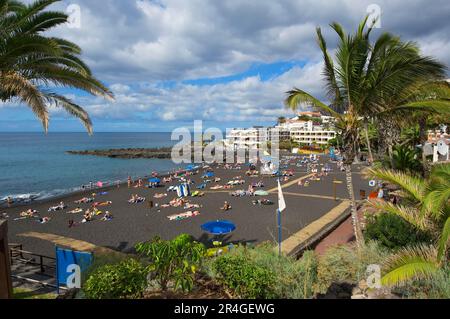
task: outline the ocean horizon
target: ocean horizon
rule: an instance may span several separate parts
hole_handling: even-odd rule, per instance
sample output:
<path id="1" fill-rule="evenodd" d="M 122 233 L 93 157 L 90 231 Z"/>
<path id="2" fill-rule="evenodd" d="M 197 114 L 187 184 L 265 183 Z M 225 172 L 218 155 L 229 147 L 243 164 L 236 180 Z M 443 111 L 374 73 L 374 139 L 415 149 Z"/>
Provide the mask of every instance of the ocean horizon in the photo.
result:
<path id="1" fill-rule="evenodd" d="M 8 132 L 0 132 L 0 166 L 2 170 L 0 176 L 0 202 L 5 200 L 9 196 L 18 199 L 32 198 L 39 200 L 67 194 L 81 189 L 82 185 L 100 181 L 108 183 L 126 180 L 128 176 L 136 177 L 148 175 L 154 171 L 165 173 L 179 167 L 170 160 L 166 159 L 115 159 L 103 157 L 72 155 L 65 152 L 70 151 L 118 148 L 144 148 L 167 147 L 173 146 L 178 141 L 171 141 L 171 132 L 131 132 L 127 133 L 107 132 L 99 132 L 91 136 L 81 132 L 54 132 L 46 134 L 37 132 L 24 132 L 20 133 Z"/>

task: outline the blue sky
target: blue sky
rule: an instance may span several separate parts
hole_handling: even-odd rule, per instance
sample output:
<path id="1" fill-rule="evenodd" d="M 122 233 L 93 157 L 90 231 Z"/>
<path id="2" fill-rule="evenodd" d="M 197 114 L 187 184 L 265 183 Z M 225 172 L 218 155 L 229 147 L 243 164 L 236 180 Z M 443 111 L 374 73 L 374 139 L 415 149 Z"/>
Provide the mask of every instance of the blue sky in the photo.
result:
<path id="1" fill-rule="evenodd" d="M 83 58 L 91 67 L 95 75 L 111 88 L 117 98 L 114 103 L 76 91 L 66 89 L 61 92 L 84 107 L 91 114 L 95 132 L 126 131 L 169 131 L 179 127 L 191 127 L 194 120 L 203 120 L 206 127 L 228 128 L 273 124 L 279 116 L 294 115 L 283 107 L 285 92 L 293 87 L 299 87 L 325 100 L 322 78 L 321 56 L 315 41 L 315 27 L 321 26 L 332 50 L 336 44 L 336 37 L 327 25 L 334 20 L 342 23 L 346 29 L 353 29 L 366 13 L 368 7 L 373 1 L 342 0 L 328 1 L 299 0 L 261 1 L 232 0 L 224 1 L 190 0 L 104 0 L 100 1 L 73 0 L 59 2 L 51 8 L 65 11 L 70 3 L 80 7 L 80 28 L 59 27 L 50 33 L 78 43 L 83 48 Z M 425 54 L 431 55 L 450 65 L 450 27 L 448 23 L 449 1 L 435 0 L 432 6 L 425 0 L 405 1 L 384 1 L 376 1 L 381 10 L 382 28 L 376 32 L 391 31 L 408 40 L 417 41 Z M 42 131 L 40 124 L 26 106 L 15 103 L 0 103 L 0 131 Z M 51 109 L 50 131 L 83 131 L 83 126 L 60 110 Z"/>

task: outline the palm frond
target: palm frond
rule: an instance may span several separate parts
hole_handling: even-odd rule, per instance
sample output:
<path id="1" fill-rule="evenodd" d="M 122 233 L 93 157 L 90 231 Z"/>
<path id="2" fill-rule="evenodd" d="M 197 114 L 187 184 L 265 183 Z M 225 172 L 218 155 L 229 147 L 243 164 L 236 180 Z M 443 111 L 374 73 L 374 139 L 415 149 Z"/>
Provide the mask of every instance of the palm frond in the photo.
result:
<path id="1" fill-rule="evenodd" d="M 365 175 L 372 178 L 377 178 L 385 181 L 399 186 L 411 198 L 416 201 L 420 202 L 424 199 L 425 191 L 425 185 L 424 181 L 417 177 L 411 176 L 406 173 L 383 169 L 365 169 Z"/>
<path id="2" fill-rule="evenodd" d="M 74 88 L 82 90 L 96 96 L 100 96 L 110 100 L 114 99 L 113 93 L 106 86 L 93 76 L 91 70 L 80 58 L 81 48 L 77 45 L 67 40 L 55 37 L 47 36 L 45 32 L 67 21 L 67 15 L 63 12 L 47 10 L 49 6 L 61 0 L 36 0 L 27 4 L 11 0 L 0 0 L 0 50 L 0 99 L 4 101 L 19 99 L 27 104 L 42 122 L 45 130 L 47 132 L 49 118 L 47 104 L 51 103 L 63 108 L 71 114 L 81 120 L 89 133 L 92 133 L 92 123 L 87 113 L 79 106 L 62 96 L 54 93 L 45 93 L 47 86 Z"/>
<path id="3" fill-rule="evenodd" d="M 447 251 L 449 240 L 450 242 L 450 215 L 445 222 L 443 228 L 443 229 L 438 242 L 438 260 L 441 261 L 446 258 Z"/>
<path id="4" fill-rule="evenodd" d="M 285 101 L 285 106 L 293 110 L 297 110 L 298 106 L 303 104 L 312 107 L 320 109 L 324 111 L 337 117 L 340 115 L 337 113 L 328 106 L 313 96 L 304 91 L 299 89 L 295 88 L 287 93 L 288 97 Z"/>
<path id="5" fill-rule="evenodd" d="M 436 184 L 432 185 L 432 191 L 428 192 L 423 202 L 423 209 L 422 207 L 423 214 L 432 215 L 435 219 L 439 220 L 445 213 L 446 209 L 449 205 L 450 195 L 450 187 L 449 183 L 445 184 Z"/>
<path id="6" fill-rule="evenodd" d="M 429 231 L 432 226 L 425 217 L 421 215 L 420 211 L 418 209 L 400 205 L 395 205 L 389 202 L 376 200 L 369 201 L 369 205 L 379 211 L 394 214 L 400 217 L 416 228 L 422 231 Z"/>
<path id="7" fill-rule="evenodd" d="M 317 37 L 317 41 L 320 48 L 322 52 L 324 60 L 324 69 L 323 74 L 327 80 L 326 83 L 328 92 L 328 96 L 334 101 L 332 106 L 335 111 L 339 113 L 343 113 L 343 104 L 342 106 L 343 101 L 338 84 L 336 78 L 333 61 L 328 52 L 326 42 L 323 36 L 320 28 L 316 28 Z"/>
<path id="8" fill-rule="evenodd" d="M 389 286 L 400 286 L 412 280 L 424 279 L 428 278 L 437 272 L 439 268 L 436 249 L 432 246 L 427 246 L 421 245 L 421 246 L 406 248 L 394 255 L 389 257 L 385 262 L 383 266 L 387 273 L 382 277 L 382 284 Z"/>
<path id="9" fill-rule="evenodd" d="M 381 114 L 388 114 L 398 112 L 407 112 L 418 111 L 428 113 L 446 114 L 450 115 L 450 100 L 429 100 L 427 101 L 420 101 L 410 102 L 399 106 L 395 106 L 380 113 Z"/>
<path id="10" fill-rule="evenodd" d="M 6 96 L 13 96 L 18 98 L 25 103 L 31 108 L 34 113 L 42 123 L 45 133 L 48 129 L 49 117 L 44 98 L 39 90 L 31 83 L 28 80 L 17 73 L 8 72 L 8 73 L 2 75 L 0 82 L 1 91 L 6 93 Z"/>
<path id="11" fill-rule="evenodd" d="M 83 124 L 90 135 L 94 134 L 93 133 L 93 129 L 91 120 L 87 112 L 83 108 L 78 105 L 74 103 L 69 99 L 63 96 L 56 94 L 52 93 L 48 93 L 44 96 L 50 103 L 53 102 L 56 107 L 61 107 L 70 114 L 78 118 Z"/>

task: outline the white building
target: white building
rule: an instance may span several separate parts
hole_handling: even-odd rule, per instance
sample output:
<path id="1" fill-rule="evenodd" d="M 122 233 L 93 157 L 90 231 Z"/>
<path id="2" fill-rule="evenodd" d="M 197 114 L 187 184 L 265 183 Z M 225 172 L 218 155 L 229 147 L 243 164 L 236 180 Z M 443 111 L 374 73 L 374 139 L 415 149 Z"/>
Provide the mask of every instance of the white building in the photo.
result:
<path id="1" fill-rule="evenodd" d="M 433 156 L 433 163 L 442 162 L 446 162 L 450 160 L 450 135 L 446 133 L 447 127 L 445 127 L 440 131 L 436 131 L 434 132 L 430 131 L 428 135 L 428 140 L 424 147 L 424 152 L 426 156 Z"/>
<path id="2" fill-rule="evenodd" d="M 287 119 L 284 123 L 281 123 L 276 126 L 268 128 L 264 127 L 240 128 L 234 128 L 227 133 L 225 144 L 227 146 L 231 146 L 235 149 L 252 149 L 260 147 L 267 142 L 292 140 L 300 144 L 313 145 L 327 145 L 330 140 L 336 138 L 337 133 L 333 130 L 327 129 L 322 125 L 315 123 L 311 120 L 304 119 L 305 116 L 320 118 L 324 124 L 331 124 L 335 121 L 333 117 L 323 116 L 319 113 L 309 112 L 305 112 L 296 117 L 291 119 Z"/>
<path id="3" fill-rule="evenodd" d="M 259 148 L 265 143 L 269 140 L 269 133 L 267 128 L 261 127 L 254 127 L 250 128 L 235 128 L 231 130 L 227 133 L 225 145 L 232 146 L 236 149 L 250 149 Z"/>
<path id="4" fill-rule="evenodd" d="M 291 130 L 291 139 L 295 142 L 301 144 L 311 145 L 315 144 L 320 145 L 327 145 L 331 139 L 336 138 L 336 131 L 325 130 L 321 127 L 315 127 L 311 130 L 307 130 L 297 129 Z"/>

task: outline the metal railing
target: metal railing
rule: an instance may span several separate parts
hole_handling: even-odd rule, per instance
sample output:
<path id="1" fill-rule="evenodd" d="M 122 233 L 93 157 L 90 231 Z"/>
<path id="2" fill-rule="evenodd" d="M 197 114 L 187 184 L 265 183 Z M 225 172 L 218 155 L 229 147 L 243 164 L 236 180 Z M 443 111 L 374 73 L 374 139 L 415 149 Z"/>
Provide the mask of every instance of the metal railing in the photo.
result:
<path id="1" fill-rule="evenodd" d="M 11 265 L 16 261 L 27 264 L 32 265 L 39 266 L 41 274 L 45 274 L 47 276 L 54 277 L 56 268 L 55 264 L 56 262 L 56 258 L 30 252 L 23 250 L 23 246 L 20 244 L 10 244 L 9 249 Z M 47 270 L 52 270 L 53 272 L 51 275 Z"/>

